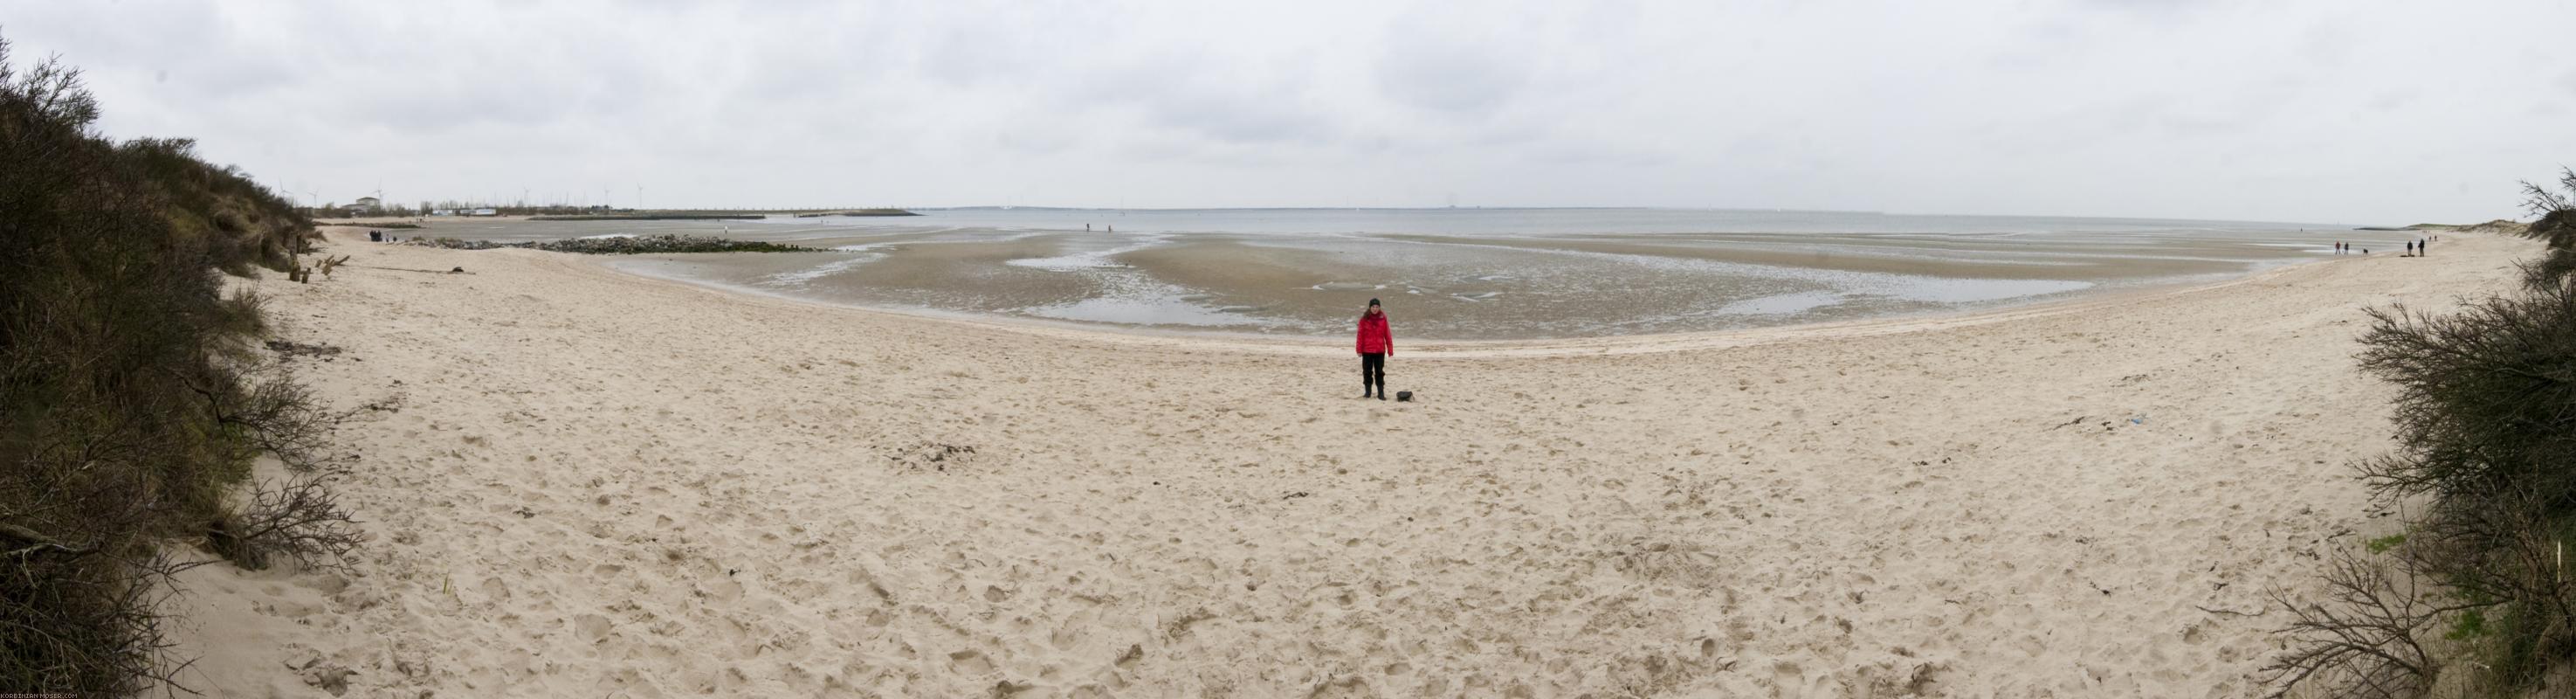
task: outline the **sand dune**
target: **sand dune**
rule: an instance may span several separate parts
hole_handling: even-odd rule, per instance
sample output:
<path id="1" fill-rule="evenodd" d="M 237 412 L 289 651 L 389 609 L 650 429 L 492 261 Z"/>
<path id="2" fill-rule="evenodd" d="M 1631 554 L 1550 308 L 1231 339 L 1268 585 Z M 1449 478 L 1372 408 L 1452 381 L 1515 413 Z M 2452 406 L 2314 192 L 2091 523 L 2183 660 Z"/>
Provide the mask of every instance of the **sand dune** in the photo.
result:
<path id="1" fill-rule="evenodd" d="M 1415 347 L 1402 340 L 1389 377 L 1424 403 L 1360 402 L 1347 342 L 1263 345 L 935 320 L 742 296 L 614 273 L 585 258 L 529 251 L 458 252 L 367 244 L 339 234 L 332 249 L 358 264 L 311 286 L 264 280 L 288 338 L 346 348 L 334 361 L 295 360 L 341 406 L 393 402 L 345 436 L 365 460 L 344 489 L 372 536 L 347 576 L 200 568 L 189 577 L 194 684 L 229 695 L 490 696 L 878 695 L 889 696 L 2247 696 L 2280 616 L 2252 617 L 2266 588 L 2311 589 L 2322 552 L 2382 529 L 2344 463 L 2386 448 L 2386 389 L 2351 369 L 2365 305 L 2434 304 L 2502 285 L 2523 241 L 2458 235 L 2431 258 L 2343 258 L 2204 289 L 1951 318 L 1693 336 Z"/>

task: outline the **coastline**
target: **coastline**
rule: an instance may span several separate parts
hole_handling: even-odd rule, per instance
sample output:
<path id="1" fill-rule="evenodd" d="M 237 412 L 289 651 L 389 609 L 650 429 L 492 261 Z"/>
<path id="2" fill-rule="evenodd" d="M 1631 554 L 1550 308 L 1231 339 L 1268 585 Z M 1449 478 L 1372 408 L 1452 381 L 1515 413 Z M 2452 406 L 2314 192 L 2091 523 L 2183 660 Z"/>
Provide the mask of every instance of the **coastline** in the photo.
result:
<path id="1" fill-rule="evenodd" d="M 2333 257 L 2275 265 L 2219 280 L 2154 284 L 2108 290 L 2072 292 L 2059 298 L 1987 308 L 1891 314 L 1887 316 L 1726 329 L 1633 334 L 1599 337 L 1521 339 L 1405 340 L 1405 352 L 1450 358 L 1536 357 L 1575 355 L 1679 352 L 1967 326 L 2092 309 L 2170 295 L 2198 293 L 2258 282 L 2308 266 L 2353 262 L 2366 257 Z M 781 302 L 802 307 L 881 314 L 1007 330 L 1023 330 L 1036 335 L 1113 344 L 1129 341 L 1145 345 L 1198 344 L 1209 350 L 1290 355 L 1342 354 L 1340 339 L 1124 325 L 923 308 L 881 307 L 828 301 L 722 282 L 620 268 L 614 259 L 589 257 L 583 259 L 599 271 L 745 298 Z"/>
<path id="2" fill-rule="evenodd" d="M 372 536 L 347 576 L 198 568 L 187 579 L 198 685 L 305 696 L 329 672 L 363 693 L 749 693 L 1406 695 L 1460 693 L 2241 695 L 2273 646 L 2266 620 L 2202 611 L 2258 609 L 2263 589 L 2312 590 L 2321 549 L 2380 533 L 2344 463 L 2385 450 L 2386 389 L 2349 368 L 2362 307 L 2400 301 L 2428 307 L 2510 283 L 2498 270 L 2537 245 L 2495 236 L 2452 236 L 2432 258 L 2366 257 L 2287 266 L 2227 282 L 1950 316 L 1589 340 L 1406 343 L 1389 376 L 1421 403 L 1353 402 L 1339 342 L 1237 341 L 915 316 L 675 283 L 553 253 L 378 247 L 335 233 L 329 252 L 357 256 L 331 280 L 254 283 L 277 301 L 282 337 L 348 350 L 298 369 L 340 407 L 396 401 L 348 435 L 365 459 L 344 489 Z"/>
<path id="3" fill-rule="evenodd" d="M 1085 232 L 1080 221 L 969 219 L 910 226 L 735 226 L 720 235 L 829 250 L 762 256 L 638 255 L 617 258 L 611 266 L 648 275 L 904 313 L 949 312 L 1130 330 L 1152 329 L 1256 339 L 1339 335 L 1350 311 L 1372 297 L 1386 297 L 1411 337 L 1472 341 L 1638 336 L 1952 314 L 2110 291 L 2199 283 L 2250 274 L 2273 265 L 2326 258 L 2331 234 L 2282 230 L 2084 232 L 2089 220 L 2067 219 L 2067 232 L 2050 234 L 1976 233 L 1863 234 L 1538 232 L 1481 236 L 1348 233 L 1131 233 Z M 571 238 L 720 234 L 717 226 L 624 226 L 506 222 L 434 232 L 518 243 Z M 1563 216 L 1526 225 L 1534 232 L 1728 222 L 1642 216 L 1583 225 Z M 1214 230 L 1259 229 L 1280 223 L 1210 218 L 1193 222 Z M 1435 230 L 1443 217 L 1423 213 L 1403 223 Z M 1331 232 L 1336 221 L 1319 217 L 1294 222 Z"/>

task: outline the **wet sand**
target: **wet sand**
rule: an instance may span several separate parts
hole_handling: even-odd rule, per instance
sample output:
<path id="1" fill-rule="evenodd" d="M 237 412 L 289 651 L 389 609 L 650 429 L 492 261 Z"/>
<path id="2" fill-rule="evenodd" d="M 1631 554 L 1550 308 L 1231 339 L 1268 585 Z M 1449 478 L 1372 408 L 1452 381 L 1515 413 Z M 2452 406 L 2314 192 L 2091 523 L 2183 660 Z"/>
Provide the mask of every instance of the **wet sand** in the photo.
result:
<path id="1" fill-rule="evenodd" d="M 1406 337 L 1451 340 L 1564 339 L 1716 330 L 1968 312 L 2097 294 L 2207 283 L 2326 255 L 2333 241 L 2412 235 L 2254 228 L 2118 230 L 2126 222 L 2092 219 L 1975 221 L 2006 232 L 1878 233 L 1831 232 L 1341 233 L 1074 230 L 956 225 L 935 215 L 899 224 L 780 220 L 717 226 L 699 222 L 481 223 L 459 229 L 505 239 L 671 232 L 707 234 L 838 249 L 831 254 L 662 256 L 619 261 L 622 270 L 730 288 L 876 309 L 1139 329 L 1280 337 L 1337 336 L 1368 298 L 1384 298 Z M 1177 225 L 1224 223 L 1259 230 L 1366 223 L 1432 228 L 1463 226 L 1442 212 L 1401 212 L 1345 221 L 1331 212 L 1149 212 Z M 1655 218 L 1698 216 L 1697 212 L 1559 211 L 1475 212 L 1478 226 L 1537 220 L 1571 231 L 1677 224 Z M 1934 216 L 1893 219 L 1844 215 L 1810 225 L 1964 225 Z M 989 212 L 953 223 L 990 223 L 1010 217 Z"/>
<path id="2" fill-rule="evenodd" d="M 1951 312 L 2053 300 L 2078 293 L 2202 283 L 2315 256 L 2299 249 L 2219 241 L 2178 241 L 2090 247 L 2042 243 L 1951 245 L 1871 240 L 1714 240 L 1689 236 L 1550 238 L 1343 237 L 1318 242 L 1255 236 L 1197 235 L 1172 240 L 1093 233 L 1038 233 L 998 241 L 938 240 L 875 244 L 863 253 L 826 256 L 671 256 L 616 263 L 630 271 L 838 303 L 1175 329 L 1300 336 L 1333 334 L 1370 298 L 1383 299 L 1411 336 L 1439 339 L 1542 339 L 1680 332 Z"/>
<path id="3" fill-rule="evenodd" d="M 1881 236 L 1715 236 L 1659 235 L 1537 240 L 1505 238 L 1398 237 L 1451 244 L 1585 251 L 1609 254 L 1669 257 L 1758 265 L 1869 273 L 1991 279 L 2059 279 L 2092 280 L 2165 278 L 2241 273 L 2251 264 L 2296 261 L 2313 257 L 2296 249 L 2194 239 L 2174 246 L 2094 241 L 2091 245 L 2042 239 L 1971 240 L 1917 237 L 1898 239 Z"/>
<path id="4" fill-rule="evenodd" d="M 1078 301 L 1101 294 L 1103 285 L 1100 279 L 1006 264 L 1012 260 L 1045 256 L 1056 247 L 1043 239 L 1020 239 L 993 243 L 943 243 L 896 240 L 865 244 L 869 250 L 821 253 L 646 255 L 610 260 L 610 266 L 630 272 L 848 304 L 1002 313 L 1017 309 Z M 864 265 L 865 274 L 848 273 Z"/>

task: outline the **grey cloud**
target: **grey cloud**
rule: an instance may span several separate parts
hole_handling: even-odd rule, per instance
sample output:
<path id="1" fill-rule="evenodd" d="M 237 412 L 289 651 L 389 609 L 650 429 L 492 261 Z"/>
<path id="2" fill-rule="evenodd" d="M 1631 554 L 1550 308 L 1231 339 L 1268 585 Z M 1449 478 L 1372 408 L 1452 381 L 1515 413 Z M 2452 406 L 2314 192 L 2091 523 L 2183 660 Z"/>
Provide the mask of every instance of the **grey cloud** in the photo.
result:
<path id="1" fill-rule="evenodd" d="M 1026 46 L 996 41 L 991 37 L 958 28 L 944 32 L 920 58 L 921 66 L 926 73 L 944 80 L 964 85 L 974 85 L 993 80 L 1006 80 L 1024 73 L 1029 62 L 1022 54 Z"/>
<path id="2" fill-rule="evenodd" d="M 1158 102 L 1156 111 L 1163 124 L 1192 130 L 1220 140 L 1241 143 L 1318 143 L 1332 134 L 1331 126 L 1320 116 L 1269 96 L 1255 93 L 1201 93 Z"/>
<path id="3" fill-rule="evenodd" d="M 2576 151 L 2576 133 L 2558 126 L 2576 102 L 2576 73 L 2552 63 L 2553 28 L 2576 23 L 2576 5 L 2538 0 L 2436 6 L 2126 0 L 1991 0 L 1895 6 L 1847 0 L 1791 3 L 1315 2 L 1286 5 L 1211 5 L 1122 0 L 1077 4 L 1002 2 L 615 3 L 600 1 L 325 6 L 263 1 L 0 2 L 22 59 L 57 52 L 91 72 L 109 136 L 196 136 L 206 156 L 332 200 L 382 185 L 396 199 L 645 190 L 671 205 L 789 205 L 854 199 L 923 205 L 996 203 L 1167 206 L 1390 204 L 1451 192 L 1481 204 L 1679 205 L 2364 221 L 2492 218 L 2500 195 L 2448 183 L 2525 178 Z M 2368 178 L 2393 163 L 2439 170 L 2442 188 Z"/>
<path id="4" fill-rule="evenodd" d="M 1200 50 L 1167 49 L 1150 52 L 1141 61 L 1097 74 L 1064 97 L 1065 108 L 1081 110 L 1127 108 L 1143 114 L 1154 126 L 1232 144 L 1275 144 L 1324 145 L 1343 131 L 1332 116 L 1315 106 L 1309 75 L 1295 63 L 1269 63 L 1226 67 L 1222 58 Z"/>
<path id="5" fill-rule="evenodd" d="M 2412 89 L 2385 90 L 2375 94 L 2366 105 L 2371 110 L 2381 112 L 2392 111 L 2406 106 L 2414 102 L 2420 95 L 2419 91 Z"/>
<path id="6" fill-rule="evenodd" d="M 1507 52 L 1508 46 L 1493 46 L 1436 38 L 1404 38 L 1391 41 L 1376 70 L 1381 93 L 1390 100 L 1424 109 L 1471 116 L 1491 111 L 1508 102 L 1528 81 L 1528 69 Z"/>

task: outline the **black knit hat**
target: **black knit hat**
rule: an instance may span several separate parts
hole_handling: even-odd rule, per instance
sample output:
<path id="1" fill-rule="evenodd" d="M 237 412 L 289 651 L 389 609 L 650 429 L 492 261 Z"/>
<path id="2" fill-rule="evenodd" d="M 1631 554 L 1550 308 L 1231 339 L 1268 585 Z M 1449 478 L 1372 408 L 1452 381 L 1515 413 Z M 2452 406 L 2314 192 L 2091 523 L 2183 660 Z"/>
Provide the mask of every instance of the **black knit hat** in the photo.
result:
<path id="1" fill-rule="evenodd" d="M 1368 306 L 1381 306 L 1379 299 L 1373 298 L 1369 302 Z"/>

